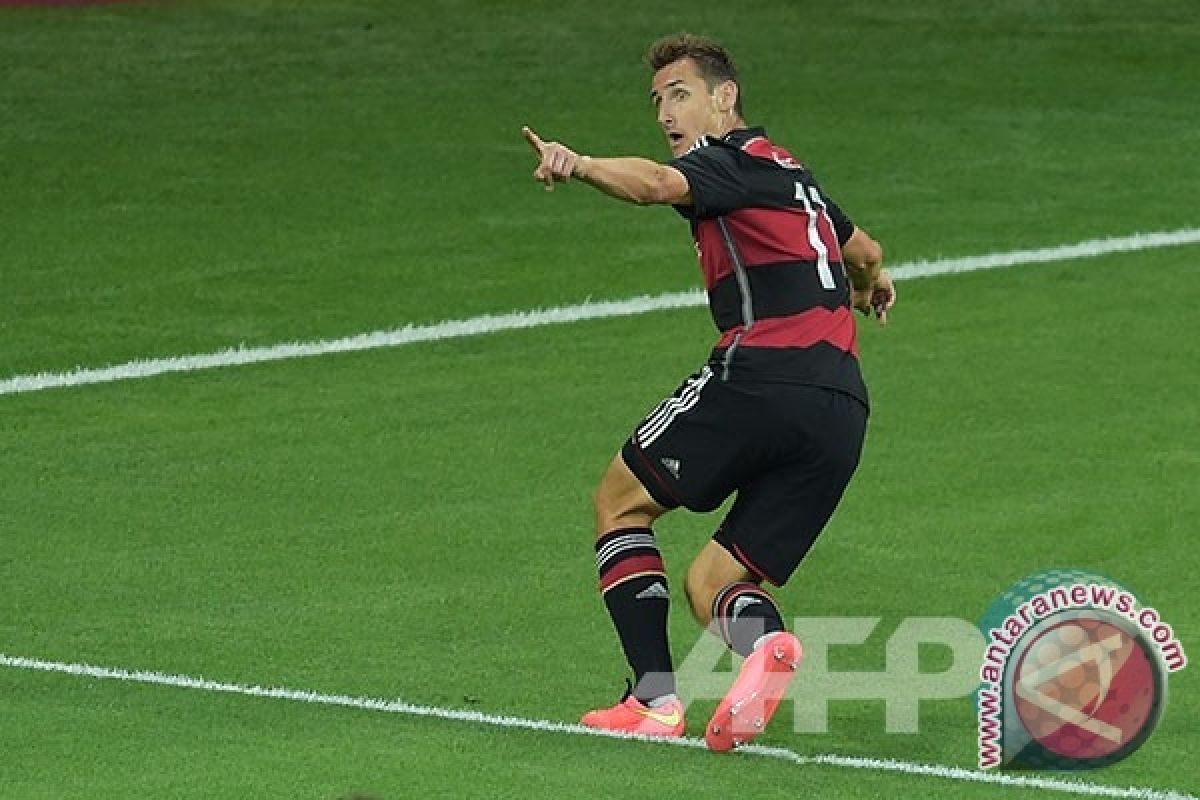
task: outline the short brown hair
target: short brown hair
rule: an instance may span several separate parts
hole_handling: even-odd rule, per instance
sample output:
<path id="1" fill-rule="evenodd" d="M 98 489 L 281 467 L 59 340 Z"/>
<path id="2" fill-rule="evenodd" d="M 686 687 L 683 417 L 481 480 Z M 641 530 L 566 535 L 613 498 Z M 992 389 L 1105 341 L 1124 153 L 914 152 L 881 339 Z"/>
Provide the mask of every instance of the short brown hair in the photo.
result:
<path id="1" fill-rule="evenodd" d="M 685 58 L 691 58 L 696 64 L 710 91 L 724 81 L 733 81 L 739 88 L 734 110 L 739 116 L 743 116 L 741 89 L 733 59 L 721 45 L 708 38 L 688 33 L 677 33 L 660 38 L 649 49 L 646 57 L 649 64 L 655 72 L 670 64 Z"/>

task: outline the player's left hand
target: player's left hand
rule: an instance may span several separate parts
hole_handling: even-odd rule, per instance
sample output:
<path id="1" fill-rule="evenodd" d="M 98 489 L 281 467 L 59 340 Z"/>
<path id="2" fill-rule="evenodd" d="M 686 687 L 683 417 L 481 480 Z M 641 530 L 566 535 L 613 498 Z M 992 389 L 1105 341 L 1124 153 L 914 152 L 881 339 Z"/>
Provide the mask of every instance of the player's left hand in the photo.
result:
<path id="1" fill-rule="evenodd" d="M 880 325 L 886 325 L 888 313 L 896 302 L 896 291 L 892 280 L 887 270 L 881 270 L 870 287 L 860 290 L 852 290 L 854 307 L 866 315 L 874 315 L 878 320 Z"/>
<path id="2" fill-rule="evenodd" d="M 545 184 L 546 191 L 552 191 L 556 182 L 567 182 L 572 177 L 581 157 L 569 148 L 558 142 L 545 142 L 531 129 L 526 126 L 521 129 L 524 136 L 538 156 L 540 162 L 532 177 Z"/>

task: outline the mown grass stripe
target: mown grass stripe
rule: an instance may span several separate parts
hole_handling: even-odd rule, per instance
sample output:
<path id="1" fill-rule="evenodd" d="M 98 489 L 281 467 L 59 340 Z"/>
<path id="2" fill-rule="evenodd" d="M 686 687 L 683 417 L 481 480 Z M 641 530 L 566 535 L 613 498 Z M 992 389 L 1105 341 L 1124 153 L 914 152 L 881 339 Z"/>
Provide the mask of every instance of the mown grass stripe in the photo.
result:
<path id="1" fill-rule="evenodd" d="M 270 346 L 230 348 L 212 353 L 141 359 L 106 367 L 80 367 L 70 371 L 17 375 L 0 381 L 0 395 L 5 395 L 145 378 L 154 376 L 400 346 L 464 337 L 706 305 L 704 292 L 695 290 L 609 301 L 587 302 L 559 307 L 485 315 L 424 325 L 408 325 L 395 329 L 365 333 L 337 339 L 275 344 Z M 1089 240 L 1069 245 L 906 264 L 890 268 L 895 281 L 1032 264 L 1045 263 L 1200 243 L 1200 228 Z"/>

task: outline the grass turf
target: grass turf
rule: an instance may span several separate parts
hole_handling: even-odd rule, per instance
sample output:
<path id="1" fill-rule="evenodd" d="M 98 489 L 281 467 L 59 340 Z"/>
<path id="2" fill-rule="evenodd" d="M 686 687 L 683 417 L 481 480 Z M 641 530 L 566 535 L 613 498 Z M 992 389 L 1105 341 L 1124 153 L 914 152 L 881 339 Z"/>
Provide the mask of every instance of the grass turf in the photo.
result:
<path id="1" fill-rule="evenodd" d="M 444 4 L 431 11 L 374 3 L 210 3 L 0 11 L 4 101 L 6 257 L 0 271 L 8 311 L 0 321 L 0 375 L 299 338 L 309 339 L 494 311 L 694 286 L 695 269 L 683 225 L 667 211 L 625 208 L 574 186 L 546 197 L 531 181 L 521 122 L 593 152 L 661 154 L 637 58 L 647 40 L 680 26 L 722 34 L 743 62 L 751 115 L 815 165 L 828 190 L 900 260 L 1061 243 L 1091 236 L 1195 225 L 1197 112 L 1188 95 L 1196 26 L 1183 3 L 1156 3 L 1134 21 L 1106 4 L 1014 4 L 1003 12 L 932 3 L 780 6 L 772 16 L 730 30 L 724 10 L 673 16 L 639 6 Z M 2 398 L 0 651 L 564 720 L 612 696 L 624 667 L 594 593 L 587 506 L 592 483 L 630 425 L 700 361 L 712 337 L 701 309 L 406 348 Z M 1200 438 L 1189 376 L 1198 357 L 1192 315 L 1200 290 L 1195 247 L 906 283 L 890 329 L 863 328 L 862 350 L 875 401 L 867 458 L 837 518 L 782 600 L 791 615 L 975 617 L 1010 581 L 1047 566 L 1084 566 L 1113 574 L 1160 608 L 1186 646 L 1200 637 L 1187 557 Z M 655 774 L 654 793 L 793 787 L 829 796 L 995 796 L 997 788 L 692 752 L 0 670 L 4 796 L 332 797 L 358 790 L 380 795 L 592 797 L 613 773 Z M 882 703 L 836 703 L 830 734 L 797 736 L 783 715 L 763 741 L 796 749 L 972 765 L 974 732 L 968 700 L 925 702 L 919 735 L 884 735 Z M 1156 737 L 1131 760 L 1088 777 L 1105 783 L 1200 789 L 1178 766 L 1196 753 L 1197 682 L 1193 669 L 1173 677 L 1168 712 Z M 671 516 L 659 528 L 675 581 L 716 518 Z M 881 640 L 835 658 L 844 670 L 882 667 Z M 671 629 L 678 654 L 696 638 L 680 612 Z"/>

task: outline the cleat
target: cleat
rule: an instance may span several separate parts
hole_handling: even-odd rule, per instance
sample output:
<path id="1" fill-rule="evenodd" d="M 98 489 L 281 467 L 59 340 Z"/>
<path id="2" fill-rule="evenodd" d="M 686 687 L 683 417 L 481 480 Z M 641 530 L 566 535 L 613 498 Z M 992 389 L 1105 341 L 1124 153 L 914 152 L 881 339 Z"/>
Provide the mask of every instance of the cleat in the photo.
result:
<path id="1" fill-rule="evenodd" d="M 646 706 L 631 694 L 627 694 L 621 702 L 610 708 L 594 710 L 584 715 L 581 720 L 582 724 L 591 728 L 644 736 L 673 737 L 681 737 L 685 729 L 682 703 L 676 698 L 661 706 L 653 708 Z"/>
<path id="2" fill-rule="evenodd" d="M 803 650 L 800 642 L 792 633 L 780 632 L 769 639 L 757 650 L 746 658 L 736 679 L 706 727 L 705 739 L 709 749 L 718 752 L 725 752 L 751 742 L 769 723 L 783 697 L 803 657 Z"/>

